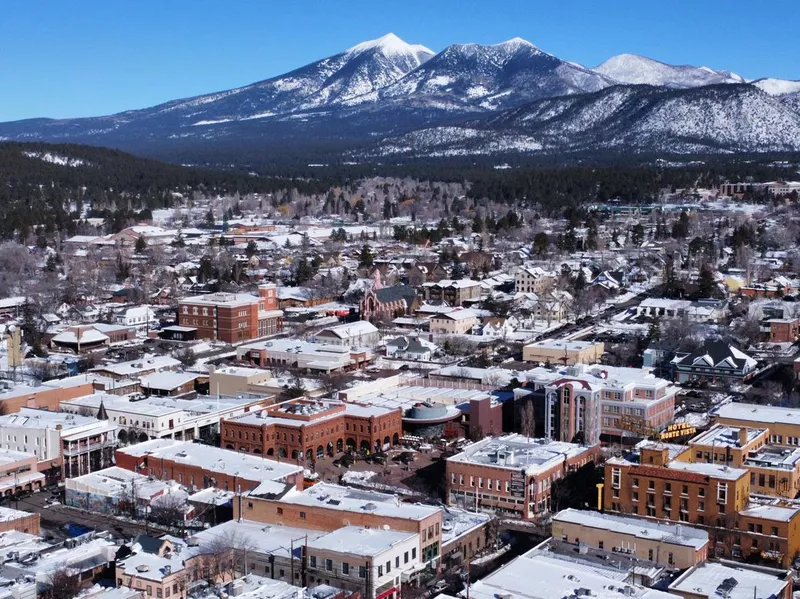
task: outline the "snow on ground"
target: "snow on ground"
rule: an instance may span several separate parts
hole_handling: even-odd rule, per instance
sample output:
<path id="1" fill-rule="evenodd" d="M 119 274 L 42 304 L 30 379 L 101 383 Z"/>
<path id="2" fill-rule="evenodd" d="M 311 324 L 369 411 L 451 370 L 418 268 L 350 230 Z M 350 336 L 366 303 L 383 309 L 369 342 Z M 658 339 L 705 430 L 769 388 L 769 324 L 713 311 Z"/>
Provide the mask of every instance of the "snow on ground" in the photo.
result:
<path id="1" fill-rule="evenodd" d="M 362 485 L 367 482 L 371 479 L 375 477 L 377 473 L 370 471 L 347 471 L 342 477 L 342 483 L 358 484 Z"/>
<path id="2" fill-rule="evenodd" d="M 710 415 L 706 413 L 689 413 L 675 418 L 674 423 L 682 423 L 684 422 L 691 426 L 699 429 L 707 427 L 710 423 Z"/>
<path id="3" fill-rule="evenodd" d="M 63 166 L 77 167 L 86 164 L 84 160 L 76 158 L 72 158 L 48 152 L 44 153 L 26 151 L 22 153 L 29 158 L 37 158 L 43 161 Z"/>

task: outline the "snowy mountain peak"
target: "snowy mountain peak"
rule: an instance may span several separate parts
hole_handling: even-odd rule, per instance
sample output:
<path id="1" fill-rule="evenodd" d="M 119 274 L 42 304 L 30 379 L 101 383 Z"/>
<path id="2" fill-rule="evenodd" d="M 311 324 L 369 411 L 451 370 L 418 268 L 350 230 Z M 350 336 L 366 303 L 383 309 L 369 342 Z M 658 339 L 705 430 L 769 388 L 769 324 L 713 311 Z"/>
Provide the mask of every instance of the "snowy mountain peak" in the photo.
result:
<path id="1" fill-rule="evenodd" d="M 766 93 L 772 96 L 782 96 L 792 94 L 800 94 L 800 81 L 796 81 L 770 78 L 764 78 L 753 82 L 753 85 L 757 87 Z"/>
<path id="2" fill-rule="evenodd" d="M 522 48 L 526 48 L 541 52 L 543 52 L 540 49 L 530 42 L 520 37 L 515 37 L 505 41 L 493 45 L 496 47 L 505 49 L 509 51 L 516 51 Z"/>
<path id="3" fill-rule="evenodd" d="M 677 88 L 686 88 L 723 83 L 740 83 L 744 82 L 742 77 L 728 71 L 717 71 L 705 66 L 699 67 L 688 65 L 672 65 L 635 54 L 620 54 L 609 59 L 593 70 L 621 83 L 632 84 L 644 84 Z"/>
<path id="4" fill-rule="evenodd" d="M 435 53 L 423 45 L 412 45 L 407 43 L 393 33 L 389 33 L 379 38 L 362 42 L 346 50 L 346 53 L 355 54 L 373 50 L 378 50 L 382 52 L 386 55 L 409 54 L 419 55 L 420 54 L 432 56 Z"/>

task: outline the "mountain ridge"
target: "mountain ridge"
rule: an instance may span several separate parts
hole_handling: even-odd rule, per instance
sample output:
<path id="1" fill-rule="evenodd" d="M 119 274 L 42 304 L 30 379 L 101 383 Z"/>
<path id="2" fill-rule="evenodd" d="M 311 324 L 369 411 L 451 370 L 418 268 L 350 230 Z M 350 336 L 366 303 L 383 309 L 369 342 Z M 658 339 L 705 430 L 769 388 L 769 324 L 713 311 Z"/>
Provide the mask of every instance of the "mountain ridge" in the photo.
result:
<path id="1" fill-rule="evenodd" d="M 0 123 L 0 140 L 69 142 L 116 147 L 146 155 L 176 160 L 212 157 L 216 148 L 224 148 L 237 162 L 234 146 L 242 146 L 239 155 L 277 156 L 289 148 L 312 155 L 344 151 L 359 156 L 410 155 L 427 147 L 478 154 L 510 152 L 604 151 L 630 144 L 630 150 L 743 152 L 750 142 L 756 151 L 784 150 L 796 147 L 787 141 L 785 131 L 795 131 L 795 119 L 800 113 L 800 83 L 766 78 L 747 83 L 737 74 L 688 65 L 671 65 L 637 55 L 618 55 L 593 69 L 553 56 L 518 36 L 496 44 L 453 44 L 436 53 L 419 44 L 409 44 L 390 32 L 280 75 L 237 88 L 166 102 L 152 107 L 81 119 L 37 119 Z M 528 110 L 527 117 L 509 128 L 509 119 L 516 109 Z M 653 90 L 631 92 L 631 82 L 624 79 L 655 86 Z M 718 86 L 744 86 L 755 91 L 712 91 Z M 547 129 L 548 122 L 560 123 L 562 131 Z M 668 92 L 690 91 L 676 100 Z M 601 122 L 615 125 L 603 134 Z M 708 122 L 696 117 L 705 112 Z M 442 139 L 431 140 L 436 131 Z M 483 139 L 487 147 L 476 146 Z"/>

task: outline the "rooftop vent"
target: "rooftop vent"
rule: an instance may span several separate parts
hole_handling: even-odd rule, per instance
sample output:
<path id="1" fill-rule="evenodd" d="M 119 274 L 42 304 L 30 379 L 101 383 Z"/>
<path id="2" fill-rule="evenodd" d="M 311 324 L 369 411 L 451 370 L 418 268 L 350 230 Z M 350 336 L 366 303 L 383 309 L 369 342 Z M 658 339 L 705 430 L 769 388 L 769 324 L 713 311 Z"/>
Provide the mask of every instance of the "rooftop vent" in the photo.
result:
<path id="1" fill-rule="evenodd" d="M 139 572 L 145 572 L 149 571 L 149 565 L 145 564 L 141 564 L 137 566 L 136 569 Z"/>

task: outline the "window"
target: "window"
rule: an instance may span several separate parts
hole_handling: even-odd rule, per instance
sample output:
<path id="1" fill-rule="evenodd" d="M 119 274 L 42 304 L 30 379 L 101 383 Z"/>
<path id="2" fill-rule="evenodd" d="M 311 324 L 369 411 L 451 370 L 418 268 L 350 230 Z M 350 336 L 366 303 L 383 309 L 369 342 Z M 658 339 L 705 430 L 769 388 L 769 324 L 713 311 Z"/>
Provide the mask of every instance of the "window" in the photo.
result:
<path id="1" fill-rule="evenodd" d="M 772 527 L 771 530 L 771 535 L 774 536 L 778 536 L 778 531 L 777 527 Z"/>
<path id="2" fill-rule="evenodd" d="M 703 487 L 699 487 L 701 488 L 698 488 L 698 497 L 704 497 L 705 495 L 705 490 Z"/>
<path id="3" fill-rule="evenodd" d="M 383 566 L 379 565 L 377 568 L 377 575 L 378 577 L 382 577 L 383 575 Z"/>
<path id="4" fill-rule="evenodd" d="M 407 564 L 409 561 L 409 552 L 407 551 L 405 552 L 404 553 L 404 564 Z"/>
<path id="5" fill-rule="evenodd" d="M 414 547 L 412 549 L 412 559 L 416 559 L 417 555 L 417 549 L 418 548 Z"/>
<path id="6" fill-rule="evenodd" d="M 151 585 L 147 585 L 146 590 L 147 594 L 151 596 L 152 596 L 152 587 Z"/>
<path id="7" fill-rule="evenodd" d="M 277 509 L 277 513 L 278 515 L 282 515 L 283 513 L 283 509 L 282 507 L 278 507 Z"/>
<path id="8" fill-rule="evenodd" d="M 620 487 L 621 476 L 621 472 L 620 468 L 612 468 L 612 479 L 611 483 L 613 489 L 619 489 Z"/>
<path id="9" fill-rule="evenodd" d="M 366 578 L 366 567 L 364 566 L 359 566 L 359 578 Z"/>
<path id="10" fill-rule="evenodd" d="M 325 562 L 325 569 L 328 571 L 332 571 L 333 569 L 333 563 L 331 559 L 326 559 Z"/>
<path id="11" fill-rule="evenodd" d="M 604 549 L 604 543 L 603 541 L 599 541 L 598 546 L 599 549 L 602 550 Z"/>
<path id="12" fill-rule="evenodd" d="M 163 592 L 161 588 L 160 587 L 156 589 L 156 594 L 157 598 L 161 599 L 163 596 Z"/>
<path id="13" fill-rule="evenodd" d="M 654 554 L 653 553 L 653 549 L 649 549 L 648 552 L 648 559 L 649 561 L 653 561 Z"/>
<path id="14" fill-rule="evenodd" d="M 249 509 L 253 509 L 253 503 L 248 501 L 247 508 Z"/>
<path id="15" fill-rule="evenodd" d="M 666 494 L 671 494 L 671 483 L 665 483 L 665 487 L 664 492 Z"/>
<path id="16" fill-rule="evenodd" d="M 386 572 L 387 574 L 391 572 L 391 561 L 387 561 L 385 567 Z"/>
<path id="17" fill-rule="evenodd" d="M 682 485 L 682 495 L 688 495 L 688 485 Z"/>
<path id="18" fill-rule="evenodd" d="M 639 500 L 639 496 L 638 492 L 633 492 L 632 495 L 632 501 L 634 502 L 638 502 Z"/>
<path id="19" fill-rule="evenodd" d="M 306 519 L 306 513 L 303 511 L 302 510 L 299 514 L 300 519 Z"/>
<path id="20" fill-rule="evenodd" d="M 727 492 L 728 488 L 727 484 L 721 483 L 717 483 L 717 503 L 724 505 L 727 503 Z"/>
<path id="21" fill-rule="evenodd" d="M 342 573 L 345 575 L 349 575 L 350 568 L 349 563 L 345 562 L 343 562 L 342 565 Z"/>
<path id="22" fill-rule="evenodd" d="M 674 565 L 674 554 L 671 552 L 669 552 L 668 555 L 668 564 L 670 565 Z"/>
<path id="23" fill-rule="evenodd" d="M 653 490 L 655 489 L 655 485 L 654 481 L 650 480 L 649 482 L 648 480 L 648 488 L 649 490 Z"/>
<path id="24" fill-rule="evenodd" d="M 316 567 L 317 561 L 316 556 L 313 556 L 313 555 L 309 557 L 309 563 L 310 567 Z"/>
<path id="25" fill-rule="evenodd" d="M 638 488 L 639 484 L 639 479 L 635 477 L 633 478 L 632 479 L 632 485 L 634 488 Z"/>

